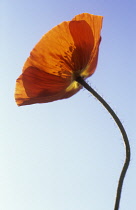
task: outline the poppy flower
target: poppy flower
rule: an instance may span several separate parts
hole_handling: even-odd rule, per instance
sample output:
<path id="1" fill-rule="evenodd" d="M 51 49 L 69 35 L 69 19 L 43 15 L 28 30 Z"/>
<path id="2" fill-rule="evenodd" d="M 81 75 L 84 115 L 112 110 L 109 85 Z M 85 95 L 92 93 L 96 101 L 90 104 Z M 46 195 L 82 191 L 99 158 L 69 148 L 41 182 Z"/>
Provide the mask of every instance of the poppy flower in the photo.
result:
<path id="1" fill-rule="evenodd" d="M 23 67 L 22 73 L 19 77 L 16 82 L 15 97 L 16 102 L 19 106 L 32 104 L 39 103 L 44 103 L 66 98 L 67 98 L 78 92 L 82 87 L 75 79 L 80 76 L 85 79 L 93 74 L 95 70 L 97 65 L 99 46 L 101 39 L 100 33 L 102 25 L 102 21 L 103 17 L 101 16 L 92 15 L 87 13 L 83 13 L 76 16 L 70 21 L 65 21 L 55 27 L 45 34 L 41 39 L 36 45 L 31 52 Z"/>

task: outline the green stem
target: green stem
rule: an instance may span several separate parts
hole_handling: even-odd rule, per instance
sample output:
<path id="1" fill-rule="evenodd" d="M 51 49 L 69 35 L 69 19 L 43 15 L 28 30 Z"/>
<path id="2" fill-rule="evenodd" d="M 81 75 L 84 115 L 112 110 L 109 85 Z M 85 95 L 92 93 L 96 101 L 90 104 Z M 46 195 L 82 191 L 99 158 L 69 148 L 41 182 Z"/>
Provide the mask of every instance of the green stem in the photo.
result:
<path id="1" fill-rule="evenodd" d="M 118 126 L 120 130 L 124 141 L 126 152 L 126 157 L 123 168 L 122 169 L 118 183 L 118 185 L 116 195 L 114 210 L 118 210 L 119 208 L 121 195 L 123 184 L 124 179 L 130 162 L 130 147 L 128 138 L 125 130 L 121 122 L 115 113 L 103 98 L 93 89 L 85 82 L 83 78 L 79 77 L 75 80 L 79 83 L 91 93 L 97 98 L 108 111 L 111 115 L 115 121 Z"/>

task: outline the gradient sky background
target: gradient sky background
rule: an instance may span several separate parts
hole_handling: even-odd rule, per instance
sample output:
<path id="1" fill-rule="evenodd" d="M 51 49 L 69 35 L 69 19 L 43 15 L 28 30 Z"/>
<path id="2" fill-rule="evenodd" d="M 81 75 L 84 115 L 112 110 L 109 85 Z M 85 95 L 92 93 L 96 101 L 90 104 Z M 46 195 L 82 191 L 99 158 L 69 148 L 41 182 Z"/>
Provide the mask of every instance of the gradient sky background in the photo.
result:
<path id="1" fill-rule="evenodd" d="M 129 137 L 132 152 L 131 163 L 124 183 L 121 201 L 120 210 L 136 210 L 136 131 L 135 127 L 136 123 L 136 101 L 135 97 L 136 87 L 136 0 L 67 0 L 51 0 L 47 1 L 41 0 L 2 0 L 0 8 L 0 48 L 1 46 L 0 55 L 1 74 L 0 85 L 0 158 L 0 210 L 7 210 L 110 210 L 114 209 L 114 203 L 117 185 L 120 173 L 124 162 L 125 154 L 121 135 L 116 125 L 113 121 L 111 117 L 98 101 L 90 94 L 86 90 L 82 90 L 72 97 L 68 99 L 45 104 L 39 104 L 21 107 L 17 107 L 14 100 L 14 94 L 15 82 L 17 78 L 21 73 L 22 67 L 31 50 L 41 37 L 45 33 L 53 27 L 63 21 L 71 20 L 76 15 L 85 12 L 104 16 L 102 32 L 102 40 L 100 48 L 98 68 L 95 73 L 88 81 L 94 89 L 98 91 L 111 106 L 120 118 L 124 126 Z"/>

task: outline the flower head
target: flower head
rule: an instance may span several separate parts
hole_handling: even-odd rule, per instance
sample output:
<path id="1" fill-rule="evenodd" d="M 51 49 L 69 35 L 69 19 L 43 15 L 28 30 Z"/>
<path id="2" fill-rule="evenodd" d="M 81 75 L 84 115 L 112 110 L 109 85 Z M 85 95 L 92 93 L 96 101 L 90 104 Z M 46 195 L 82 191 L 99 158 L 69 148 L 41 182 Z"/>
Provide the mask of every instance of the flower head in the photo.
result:
<path id="1" fill-rule="evenodd" d="M 69 97 L 79 91 L 82 87 L 76 80 L 77 77 L 81 77 L 86 78 L 93 74 L 95 70 L 97 65 L 99 46 L 101 38 L 100 33 L 102 25 L 102 16 L 90 15 L 92 14 L 84 13 L 74 17 L 71 21 L 67 21 L 63 22 L 52 29 L 42 37 L 40 41 L 36 45 L 31 52 L 23 67 L 22 73 L 19 77 L 16 82 L 15 97 L 16 102 L 19 106 L 24 105 L 39 103 L 44 103 Z"/>

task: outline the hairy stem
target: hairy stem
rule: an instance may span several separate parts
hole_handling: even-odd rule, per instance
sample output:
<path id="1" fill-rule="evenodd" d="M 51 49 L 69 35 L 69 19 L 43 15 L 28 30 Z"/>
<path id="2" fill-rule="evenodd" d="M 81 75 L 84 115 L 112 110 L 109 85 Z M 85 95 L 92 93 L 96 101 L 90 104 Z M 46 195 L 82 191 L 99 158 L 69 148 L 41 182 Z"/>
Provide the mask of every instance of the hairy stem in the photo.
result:
<path id="1" fill-rule="evenodd" d="M 130 162 L 130 147 L 128 138 L 125 130 L 121 122 L 115 113 L 103 98 L 92 88 L 85 82 L 83 78 L 79 77 L 75 80 L 79 83 L 91 93 L 97 98 L 108 111 L 111 115 L 115 121 L 121 132 L 125 146 L 126 152 L 126 158 L 122 169 L 118 183 L 118 185 L 116 195 L 114 210 L 119 210 L 120 201 L 121 195 L 123 184 L 124 179 Z"/>

